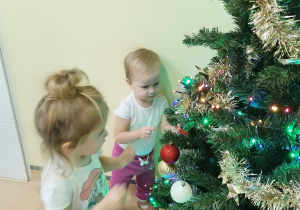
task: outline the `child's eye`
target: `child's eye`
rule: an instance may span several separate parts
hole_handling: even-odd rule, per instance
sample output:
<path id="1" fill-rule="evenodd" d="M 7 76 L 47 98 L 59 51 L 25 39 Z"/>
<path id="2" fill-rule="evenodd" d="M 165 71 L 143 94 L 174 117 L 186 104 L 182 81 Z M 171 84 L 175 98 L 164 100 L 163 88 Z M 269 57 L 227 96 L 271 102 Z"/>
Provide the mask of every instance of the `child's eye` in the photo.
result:
<path id="1" fill-rule="evenodd" d="M 142 86 L 143 89 L 146 89 L 150 86 Z"/>
<path id="2" fill-rule="evenodd" d="M 159 85 L 159 81 L 158 83 L 155 83 L 154 86 L 158 86 Z"/>

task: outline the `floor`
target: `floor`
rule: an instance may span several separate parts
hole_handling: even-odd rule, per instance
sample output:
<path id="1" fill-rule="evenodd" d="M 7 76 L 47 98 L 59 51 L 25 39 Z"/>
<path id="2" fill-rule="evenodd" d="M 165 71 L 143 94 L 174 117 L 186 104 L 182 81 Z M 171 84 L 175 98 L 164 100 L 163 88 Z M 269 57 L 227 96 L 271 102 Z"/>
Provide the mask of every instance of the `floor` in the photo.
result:
<path id="1" fill-rule="evenodd" d="M 40 200 L 39 193 L 39 189 L 40 171 L 36 170 L 32 170 L 32 177 L 31 181 L 27 182 L 7 180 L 0 179 L 0 209 L 3 210 L 42 210 L 44 209 Z M 135 184 L 130 184 L 126 202 L 123 210 L 140 210 L 136 204 L 137 201 L 135 195 Z"/>

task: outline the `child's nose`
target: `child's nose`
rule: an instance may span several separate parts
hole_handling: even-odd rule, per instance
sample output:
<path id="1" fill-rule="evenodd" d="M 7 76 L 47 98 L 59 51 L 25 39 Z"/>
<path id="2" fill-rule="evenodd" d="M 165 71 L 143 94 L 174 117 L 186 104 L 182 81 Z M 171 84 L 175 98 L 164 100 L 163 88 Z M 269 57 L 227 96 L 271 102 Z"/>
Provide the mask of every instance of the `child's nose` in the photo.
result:
<path id="1" fill-rule="evenodd" d="M 153 87 L 151 87 L 149 91 L 149 93 L 154 93 L 155 92 L 155 88 Z"/>

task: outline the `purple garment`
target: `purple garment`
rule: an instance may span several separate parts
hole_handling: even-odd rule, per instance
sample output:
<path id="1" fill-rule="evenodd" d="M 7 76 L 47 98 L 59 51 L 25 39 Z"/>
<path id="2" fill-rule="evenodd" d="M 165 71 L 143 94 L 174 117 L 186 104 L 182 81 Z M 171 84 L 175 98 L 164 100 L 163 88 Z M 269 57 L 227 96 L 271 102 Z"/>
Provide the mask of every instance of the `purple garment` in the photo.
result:
<path id="1" fill-rule="evenodd" d="M 134 160 L 122 169 L 117 169 L 112 171 L 112 173 L 111 180 L 109 188 L 112 188 L 115 184 L 120 183 L 126 183 L 128 186 L 131 179 L 132 179 L 135 174 L 136 178 L 136 197 L 141 200 L 147 200 L 149 196 L 149 193 L 151 193 L 151 189 L 155 179 L 155 169 L 154 165 L 153 154 L 154 150 L 152 150 L 149 154 L 148 162 L 150 162 L 146 165 L 141 166 L 139 158 L 140 158 L 144 161 L 146 161 L 148 155 L 142 156 L 135 156 Z M 117 144 L 119 143 L 115 143 L 112 153 L 112 156 L 118 156 L 122 153 L 123 149 Z"/>

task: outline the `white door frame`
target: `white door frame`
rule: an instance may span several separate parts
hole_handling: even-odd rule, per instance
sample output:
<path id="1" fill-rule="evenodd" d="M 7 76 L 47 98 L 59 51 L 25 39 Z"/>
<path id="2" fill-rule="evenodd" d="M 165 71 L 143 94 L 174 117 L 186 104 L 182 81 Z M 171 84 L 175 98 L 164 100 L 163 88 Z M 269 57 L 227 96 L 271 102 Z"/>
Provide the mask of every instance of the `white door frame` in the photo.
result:
<path id="1" fill-rule="evenodd" d="M 0 104 L 0 169 L 0 178 L 17 180 L 28 181 L 31 177 L 29 161 L 27 160 L 25 152 L 25 145 L 22 137 L 20 120 L 18 118 L 16 102 L 14 98 L 13 90 L 12 85 L 10 78 L 9 70 L 5 53 L 4 49 L 4 45 L 0 35 L 0 97 L 1 95 Z"/>

